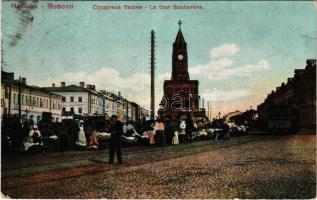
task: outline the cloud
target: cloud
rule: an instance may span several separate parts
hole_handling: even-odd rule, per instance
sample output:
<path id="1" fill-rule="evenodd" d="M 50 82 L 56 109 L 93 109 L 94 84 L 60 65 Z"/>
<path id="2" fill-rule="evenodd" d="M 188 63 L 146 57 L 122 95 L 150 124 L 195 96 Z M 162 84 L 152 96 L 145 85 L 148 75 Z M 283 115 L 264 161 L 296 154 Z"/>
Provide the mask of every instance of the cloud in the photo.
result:
<path id="1" fill-rule="evenodd" d="M 247 64 L 240 66 L 236 66 L 238 67 L 233 66 L 234 60 L 228 57 L 216 58 L 214 57 L 219 57 L 220 55 L 224 56 L 226 51 L 226 55 L 232 55 L 236 52 L 240 50 L 240 49 L 237 45 L 233 44 L 227 45 L 229 44 L 224 44 L 211 50 L 211 54 L 213 58 L 207 64 L 203 65 L 198 65 L 189 69 L 189 73 L 195 75 L 205 75 L 210 80 L 223 80 L 227 79 L 231 77 L 247 77 L 253 75 L 254 73 L 264 71 L 269 69 L 269 64 L 265 59 L 261 59 L 254 64 Z"/>
<path id="2" fill-rule="evenodd" d="M 220 70 L 222 70 L 232 65 L 233 64 L 233 60 L 227 58 L 223 58 L 219 60 L 211 60 L 208 64 L 204 65 L 197 65 L 196 67 L 190 68 L 189 69 L 189 73 L 192 74 L 200 74 L 211 71 L 216 72 Z"/>
<path id="3" fill-rule="evenodd" d="M 130 90 L 137 91 L 141 90 L 150 85 L 150 78 L 149 74 L 143 73 L 136 73 L 132 74 L 127 77 L 123 77 L 116 69 L 104 67 L 92 74 L 88 74 L 82 71 L 80 72 L 67 72 L 63 74 L 63 79 L 68 83 L 72 83 L 79 84 L 80 81 L 83 81 L 89 84 L 95 84 L 97 87 L 101 87 L 102 89 L 111 88 L 117 90 Z"/>
<path id="4" fill-rule="evenodd" d="M 208 74 L 208 79 L 211 80 L 222 80 L 227 79 L 231 77 L 246 77 L 250 76 L 255 73 L 258 72 L 264 71 L 269 69 L 269 66 L 267 61 L 263 59 L 261 60 L 254 64 L 249 64 L 237 67 L 227 66 L 222 66 L 222 68 L 217 70 L 211 69 L 207 72 Z"/>
<path id="5" fill-rule="evenodd" d="M 235 54 L 240 51 L 240 47 L 238 45 L 234 44 L 223 44 L 223 45 L 216 47 L 212 49 L 211 48 L 210 54 L 211 58 L 216 58 L 226 56 L 231 56 Z"/>
<path id="6" fill-rule="evenodd" d="M 250 76 L 253 74 L 251 73 L 262 71 L 270 69 L 269 68 L 268 62 L 266 60 L 262 59 L 263 60 L 259 60 L 256 64 L 250 65 L 245 65 L 241 67 L 233 68 L 231 73 L 233 73 L 237 76 Z M 229 73 L 228 75 L 230 75 Z"/>
<path id="7" fill-rule="evenodd" d="M 158 80 L 162 81 L 163 80 L 169 80 L 171 78 L 171 74 L 169 73 L 164 73 L 158 76 Z"/>

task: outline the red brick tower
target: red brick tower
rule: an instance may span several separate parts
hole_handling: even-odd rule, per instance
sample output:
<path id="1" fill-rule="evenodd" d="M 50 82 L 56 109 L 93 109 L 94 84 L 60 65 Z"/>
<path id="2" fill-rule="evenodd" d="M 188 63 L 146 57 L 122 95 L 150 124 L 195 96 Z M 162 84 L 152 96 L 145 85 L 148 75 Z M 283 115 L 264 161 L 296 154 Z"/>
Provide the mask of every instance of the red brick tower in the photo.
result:
<path id="1" fill-rule="evenodd" d="M 181 21 L 179 21 L 179 28 L 174 44 L 173 42 L 172 65 L 172 69 L 171 80 L 164 80 L 164 95 L 160 104 L 160 108 L 158 112 L 159 116 L 163 117 L 168 115 L 174 118 L 189 118 L 205 117 L 204 110 L 199 110 L 198 80 L 190 80 L 188 69 L 188 61 L 187 44 L 185 41 L 181 28 Z"/>

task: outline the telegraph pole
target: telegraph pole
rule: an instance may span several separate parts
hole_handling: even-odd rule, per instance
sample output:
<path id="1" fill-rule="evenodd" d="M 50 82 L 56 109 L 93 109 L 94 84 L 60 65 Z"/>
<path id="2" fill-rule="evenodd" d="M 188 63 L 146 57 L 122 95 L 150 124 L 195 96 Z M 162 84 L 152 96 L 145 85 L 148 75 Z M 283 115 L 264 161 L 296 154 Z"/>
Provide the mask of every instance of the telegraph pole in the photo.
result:
<path id="1" fill-rule="evenodd" d="M 208 118 L 210 121 L 210 103 L 211 102 L 207 101 L 207 106 Z"/>
<path id="2" fill-rule="evenodd" d="M 150 64 L 151 82 L 151 100 L 150 104 L 151 108 L 150 119 L 153 120 L 154 120 L 155 114 L 155 34 L 153 30 L 151 32 L 151 47 Z"/>
<path id="3" fill-rule="evenodd" d="M 21 77 L 19 77 L 19 86 L 18 101 L 18 113 L 20 124 L 22 120 L 20 119 L 22 119 L 21 112 L 21 91 L 22 93 L 21 84 Z"/>

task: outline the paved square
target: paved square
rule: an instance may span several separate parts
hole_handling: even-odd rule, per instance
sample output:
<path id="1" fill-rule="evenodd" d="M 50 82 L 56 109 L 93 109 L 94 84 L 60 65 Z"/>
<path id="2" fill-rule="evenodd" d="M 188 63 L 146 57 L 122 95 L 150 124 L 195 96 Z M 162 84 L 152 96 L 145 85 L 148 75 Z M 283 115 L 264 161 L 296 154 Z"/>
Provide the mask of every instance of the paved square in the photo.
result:
<path id="1" fill-rule="evenodd" d="M 316 196 L 316 135 L 288 135 L 284 136 L 248 136 L 237 138 L 227 141 L 206 141 L 162 149 L 158 148 L 146 148 L 142 149 L 132 148 L 124 152 L 125 161 L 123 165 L 106 165 L 107 156 L 106 152 L 82 152 L 73 154 L 40 156 L 20 159 L 8 159 L 6 164 L 3 163 L 2 174 L 2 192 L 12 198 L 312 198 Z"/>

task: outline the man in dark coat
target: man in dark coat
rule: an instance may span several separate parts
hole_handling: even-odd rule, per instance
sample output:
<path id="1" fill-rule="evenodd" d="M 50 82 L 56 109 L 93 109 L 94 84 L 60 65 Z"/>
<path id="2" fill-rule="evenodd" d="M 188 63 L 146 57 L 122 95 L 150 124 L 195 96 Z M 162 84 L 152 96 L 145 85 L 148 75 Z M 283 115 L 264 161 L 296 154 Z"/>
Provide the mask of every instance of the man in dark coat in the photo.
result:
<path id="1" fill-rule="evenodd" d="M 109 151 L 109 164 L 113 164 L 114 158 L 114 154 L 116 150 L 117 157 L 117 160 L 119 164 L 122 164 L 121 141 L 121 137 L 123 133 L 123 125 L 121 121 L 119 121 L 117 116 L 116 115 L 112 115 L 111 118 L 111 124 L 109 130 L 110 134 L 111 132 Z"/>
<path id="2" fill-rule="evenodd" d="M 172 145 L 172 142 L 174 134 L 174 126 L 170 118 L 171 117 L 167 117 L 166 119 L 166 123 L 164 125 L 165 129 L 164 129 L 166 137 L 167 143 L 168 145 Z"/>
<path id="3" fill-rule="evenodd" d="M 186 133 L 186 141 L 192 142 L 192 132 L 195 131 L 194 128 L 193 120 L 189 118 L 189 119 L 186 120 L 186 131 L 185 129 Z"/>

